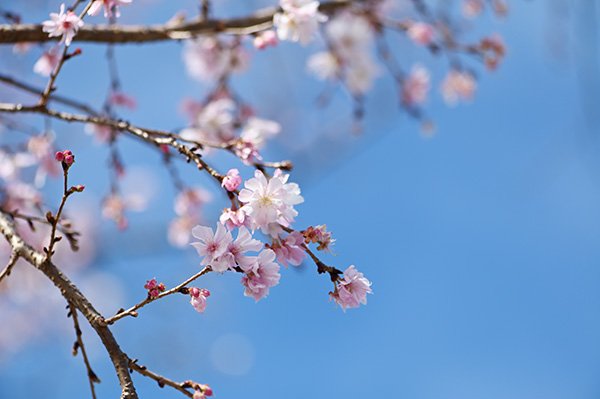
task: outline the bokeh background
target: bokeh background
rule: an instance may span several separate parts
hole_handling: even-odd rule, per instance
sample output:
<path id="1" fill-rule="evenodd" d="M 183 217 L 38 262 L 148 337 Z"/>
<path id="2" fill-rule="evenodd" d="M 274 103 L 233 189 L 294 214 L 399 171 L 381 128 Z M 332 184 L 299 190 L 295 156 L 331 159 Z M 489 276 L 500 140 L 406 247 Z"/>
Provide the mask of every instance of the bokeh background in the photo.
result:
<path id="1" fill-rule="evenodd" d="M 344 313 L 326 297 L 331 284 L 310 265 L 282 271 L 282 282 L 259 304 L 243 296 L 238 275 L 206 276 L 200 285 L 212 291 L 207 312 L 199 316 L 183 297 L 174 296 L 143 309 L 137 319 L 124 319 L 112 328 L 124 351 L 152 369 L 176 380 L 192 379 L 212 385 L 216 398 L 267 398 L 554 399 L 591 399 L 600 396 L 600 128 L 599 7 L 596 1 L 514 1 L 507 19 L 480 18 L 470 28 L 473 34 L 499 32 L 507 44 L 508 56 L 496 73 L 481 73 L 475 102 L 449 109 L 439 98 L 438 85 L 448 65 L 398 38 L 395 46 L 405 68 L 418 59 L 434 71 L 434 94 L 426 109 L 438 127 L 433 137 L 424 137 L 416 122 L 398 112 L 391 78 L 383 75 L 367 101 L 362 134 L 355 133 L 350 102 L 340 91 L 327 108 L 316 107 L 315 99 L 324 87 L 305 72 L 304 59 L 321 46 L 318 42 L 304 50 L 291 43 L 253 56 L 250 71 L 235 78 L 235 88 L 265 116 L 282 122 L 284 132 L 267 150 L 266 159 L 291 159 L 297 166 L 291 177 L 301 185 L 306 202 L 300 206 L 297 227 L 326 223 L 337 241 L 328 262 L 342 268 L 354 263 L 374 283 L 368 306 Z M 171 218 L 174 191 L 157 155 L 126 137 L 119 142 L 129 171 L 129 189 L 149 197 L 147 212 L 131 215 L 130 228 L 122 234 L 95 209 L 108 188 L 106 148 L 94 145 L 81 126 L 53 123 L 61 144 L 74 148 L 78 157 L 73 179 L 86 185 L 86 194 L 73 200 L 73 207 L 89 204 L 86 217 L 96 221 L 94 262 L 73 277 L 106 315 L 143 298 L 145 280 L 154 276 L 172 286 L 199 269 L 194 249 L 175 250 L 166 242 L 165 226 Z M 62 309 L 47 323 L 30 322 L 34 337 L 0 356 L 0 398 L 80 398 L 90 396 L 82 360 L 71 356 L 72 328 Z M 122 115 L 143 125 L 171 129 L 186 123 L 178 108 L 183 97 L 201 98 L 208 88 L 186 77 L 179 43 L 121 46 L 116 51 L 124 91 L 138 98 L 138 109 Z M 85 45 L 84 55 L 68 63 L 58 82 L 60 92 L 100 104 L 108 84 L 103 46 Z M 195 1 L 140 1 L 123 11 L 122 22 L 162 22 L 184 7 L 194 14 Z M 100 398 L 118 397 L 119 389 L 109 360 L 93 333 L 83 329 L 95 370 L 103 382 L 96 387 Z M 9 48 L 1 48 L 0 59 L 4 71 L 24 76 L 40 86 L 46 81 L 29 73 L 40 50 L 21 57 L 12 56 Z M 215 191 L 214 199 L 206 212 L 206 220 L 212 224 L 227 201 L 206 177 L 180 165 L 185 181 Z M 42 20 L 59 2 L 2 0 L 6 8 L 21 12 L 29 22 Z M 268 2 L 215 0 L 216 15 L 242 14 Z M 142 398 L 177 397 L 177 393 L 134 374 Z M 232 157 L 216 156 L 213 161 L 222 168 L 237 161 Z M 6 333 L 14 328 L 0 312 L 0 329 Z M 16 94 L 3 88 L 2 101 L 15 101 Z M 58 295 L 49 288 L 47 301 L 61 304 Z M 55 196 L 60 182 L 51 182 L 47 194 Z"/>

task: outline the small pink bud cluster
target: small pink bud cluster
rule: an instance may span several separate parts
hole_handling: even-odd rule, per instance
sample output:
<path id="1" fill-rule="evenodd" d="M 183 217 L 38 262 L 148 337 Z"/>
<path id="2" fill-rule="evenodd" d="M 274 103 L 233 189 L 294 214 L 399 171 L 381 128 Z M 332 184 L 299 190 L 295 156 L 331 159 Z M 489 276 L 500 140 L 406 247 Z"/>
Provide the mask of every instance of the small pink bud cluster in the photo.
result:
<path id="1" fill-rule="evenodd" d="M 75 159 L 75 157 L 70 150 L 63 150 L 65 151 L 60 151 L 55 153 L 55 159 L 60 162 L 63 163 L 63 166 L 69 167 L 74 163 Z"/>
<path id="2" fill-rule="evenodd" d="M 278 43 L 277 34 L 272 30 L 267 30 L 257 35 L 254 39 L 253 43 L 255 48 L 262 50 L 270 46 L 276 46 Z"/>
<path id="3" fill-rule="evenodd" d="M 193 395 L 193 399 L 205 399 L 205 398 L 213 395 L 213 392 L 210 386 L 206 385 L 198 385 Z"/>
<path id="4" fill-rule="evenodd" d="M 326 231 L 326 225 L 320 225 L 315 227 L 309 226 L 306 230 L 302 231 L 306 244 L 313 243 L 317 243 L 318 245 L 317 249 L 320 251 L 323 250 L 329 250 L 331 245 L 336 241 L 332 238 L 331 233 Z"/>
<path id="5" fill-rule="evenodd" d="M 144 284 L 144 288 L 148 290 L 148 296 L 153 299 L 158 297 L 161 293 L 165 291 L 166 289 L 165 285 L 162 283 L 157 283 L 157 281 L 154 277 L 153 279 L 147 281 L 145 285 Z"/>
<path id="6" fill-rule="evenodd" d="M 72 190 L 76 192 L 83 192 L 85 188 L 85 186 L 83 185 L 77 185 L 72 187 Z"/>
<path id="7" fill-rule="evenodd" d="M 225 176 L 222 181 L 222 187 L 231 192 L 235 191 L 242 183 L 242 179 L 239 173 L 238 169 L 230 169 Z"/>
<path id="8" fill-rule="evenodd" d="M 191 297 L 190 303 L 199 313 L 203 313 L 206 308 L 206 300 L 210 295 L 210 291 L 205 289 L 200 289 L 195 287 L 189 288 L 189 293 Z M 204 391 L 207 396 L 212 396 L 212 390 L 207 386 L 210 391 L 210 395 L 206 393 L 205 389 Z"/>

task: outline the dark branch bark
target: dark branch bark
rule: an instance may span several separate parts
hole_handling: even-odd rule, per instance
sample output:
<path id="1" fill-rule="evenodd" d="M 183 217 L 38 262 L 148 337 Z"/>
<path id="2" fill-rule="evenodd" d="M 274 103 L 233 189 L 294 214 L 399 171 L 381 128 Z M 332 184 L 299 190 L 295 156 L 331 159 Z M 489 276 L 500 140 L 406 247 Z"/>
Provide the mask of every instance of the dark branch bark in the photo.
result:
<path id="1" fill-rule="evenodd" d="M 82 27 L 74 38 L 74 42 L 127 43 L 139 43 L 186 39 L 197 35 L 211 33 L 225 33 L 237 35 L 244 35 L 262 31 L 272 26 L 273 16 L 278 10 L 277 8 L 269 8 L 248 16 L 222 20 L 206 20 L 190 22 L 176 25 L 134 26 L 106 25 L 86 25 Z M 46 42 L 58 40 L 56 38 L 50 38 L 47 33 L 42 32 L 42 25 L 24 24 L 5 24 L 0 26 L 0 44 L 11 44 L 23 42 Z M 361 2 L 361 0 L 338 0 L 321 4 L 320 10 L 327 13 L 353 4 Z"/>
<path id="2" fill-rule="evenodd" d="M 0 232 L 6 239 L 13 250 L 22 258 L 46 275 L 59 290 L 65 299 L 79 310 L 99 336 L 108 353 L 113 364 L 122 390 L 121 399 L 138 399 L 129 370 L 129 359 L 121 350 L 117 342 L 100 314 L 80 291 L 56 266 L 43 255 L 24 242 L 16 232 L 14 223 L 8 214 L 0 211 Z"/>

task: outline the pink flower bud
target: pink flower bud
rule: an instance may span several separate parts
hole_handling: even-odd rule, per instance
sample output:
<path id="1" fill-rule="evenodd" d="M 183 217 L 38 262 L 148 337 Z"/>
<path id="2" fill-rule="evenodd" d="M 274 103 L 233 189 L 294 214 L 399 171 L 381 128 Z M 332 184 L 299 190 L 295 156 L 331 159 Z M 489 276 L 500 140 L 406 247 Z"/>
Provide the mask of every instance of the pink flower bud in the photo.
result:
<path id="1" fill-rule="evenodd" d="M 222 187 L 231 192 L 235 191 L 241 184 L 242 183 L 242 179 L 239 173 L 238 169 L 230 169 L 227 173 L 227 175 L 223 178 L 222 183 Z"/>
<path id="2" fill-rule="evenodd" d="M 55 159 L 60 162 L 62 162 L 64 160 L 64 156 L 63 152 L 61 152 L 59 151 L 55 153 Z"/>
<path id="3" fill-rule="evenodd" d="M 64 158 L 64 163 L 70 166 L 71 165 L 74 163 L 74 156 L 72 155 L 66 155 Z"/>
<path id="4" fill-rule="evenodd" d="M 206 385 L 202 386 L 203 392 L 206 396 L 212 396 L 213 394 L 213 392 L 210 386 Z"/>
<path id="5" fill-rule="evenodd" d="M 74 191 L 79 192 L 83 192 L 85 188 L 85 186 L 83 185 L 78 185 L 74 186 Z"/>

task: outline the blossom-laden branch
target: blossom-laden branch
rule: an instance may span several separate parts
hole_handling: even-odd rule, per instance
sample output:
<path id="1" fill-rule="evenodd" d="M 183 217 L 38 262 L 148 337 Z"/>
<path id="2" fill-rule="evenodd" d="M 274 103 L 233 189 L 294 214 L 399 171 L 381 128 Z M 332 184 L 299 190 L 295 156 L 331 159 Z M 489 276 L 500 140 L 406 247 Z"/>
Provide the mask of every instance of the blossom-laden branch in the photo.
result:
<path id="1" fill-rule="evenodd" d="M 108 325 L 112 324 L 122 318 L 127 316 L 138 317 L 138 310 L 155 300 L 177 293 L 188 294 L 189 292 L 187 285 L 209 272 L 212 269 L 205 267 L 199 272 L 190 277 L 178 285 L 168 290 L 155 295 L 149 292 L 147 298 L 126 310 L 124 309 L 119 310 L 115 315 L 105 320 Z"/>
<path id="2" fill-rule="evenodd" d="M 185 23 L 150 26 L 97 25 L 91 26 L 82 26 L 73 40 L 77 42 L 118 43 L 140 43 L 187 39 L 200 35 L 213 33 L 225 33 L 235 35 L 247 35 L 267 30 L 273 26 L 273 17 L 280 9 L 271 7 L 257 12 L 248 16 L 236 18 L 215 20 L 205 19 Z M 55 40 L 42 31 L 42 25 L 11 24 L 9 25 L 0 25 L 0 44 L 10 44 L 26 42 L 46 42 Z M 341 0 L 327 2 L 320 5 L 320 10 L 324 12 L 332 12 L 354 4 L 363 2 L 365 0 Z"/>

